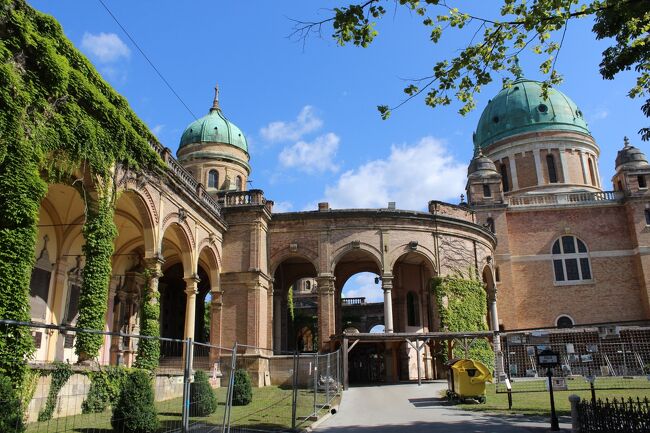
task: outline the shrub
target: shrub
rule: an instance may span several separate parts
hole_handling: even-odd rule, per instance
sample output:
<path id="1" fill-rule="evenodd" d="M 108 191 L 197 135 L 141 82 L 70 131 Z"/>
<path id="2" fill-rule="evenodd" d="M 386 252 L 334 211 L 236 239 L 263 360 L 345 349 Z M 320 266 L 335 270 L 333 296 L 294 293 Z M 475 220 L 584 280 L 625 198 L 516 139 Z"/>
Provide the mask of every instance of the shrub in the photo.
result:
<path id="1" fill-rule="evenodd" d="M 194 381 L 190 387 L 190 416 L 207 416 L 216 411 L 218 405 L 216 396 L 209 382 L 209 379 L 206 373 L 202 371 L 197 371 L 194 376 Z"/>
<path id="2" fill-rule="evenodd" d="M 114 431 L 133 433 L 152 433 L 156 431 L 159 425 L 154 404 L 154 395 L 152 387 L 152 378 L 149 372 L 142 370 L 134 370 L 125 377 L 117 402 L 113 408 L 111 423 Z"/>
<path id="3" fill-rule="evenodd" d="M 113 367 L 109 366 L 99 371 L 89 373 L 91 384 L 86 398 L 83 402 L 81 408 L 83 414 L 94 413 L 99 413 L 105 411 L 109 405 L 114 406 L 118 399 L 122 385 L 127 375 L 127 371 L 120 367 Z"/>
<path id="4" fill-rule="evenodd" d="M 21 433 L 25 431 L 25 426 L 23 422 L 23 412 L 20 399 L 12 386 L 10 379 L 5 376 L 0 376 L 0 431 L 8 433 Z"/>
<path id="5" fill-rule="evenodd" d="M 247 371 L 243 369 L 239 369 L 235 371 L 233 391 L 232 400 L 232 404 L 236 406 L 242 406 L 247 405 L 252 402 L 252 388 L 251 379 Z"/>

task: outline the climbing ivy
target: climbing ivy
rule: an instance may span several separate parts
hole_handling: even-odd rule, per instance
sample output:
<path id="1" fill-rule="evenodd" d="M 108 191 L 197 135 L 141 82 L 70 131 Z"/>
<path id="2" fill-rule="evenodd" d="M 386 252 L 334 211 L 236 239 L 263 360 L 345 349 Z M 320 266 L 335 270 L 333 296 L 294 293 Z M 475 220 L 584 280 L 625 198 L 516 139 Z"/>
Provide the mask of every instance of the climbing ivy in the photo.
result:
<path id="1" fill-rule="evenodd" d="M 440 319 L 440 328 L 447 331 L 453 332 L 484 331 L 488 330 L 486 318 L 487 314 L 487 301 L 486 292 L 481 281 L 474 279 L 467 279 L 454 276 L 448 277 L 437 277 L 432 280 L 431 287 L 437 302 L 438 312 Z M 481 339 L 477 339 L 472 343 L 466 356 L 465 348 L 458 345 L 454 346 L 452 358 L 463 358 L 467 356 L 471 359 L 479 360 L 492 369 L 494 365 L 494 354 L 488 341 Z"/>
<path id="2" fill-rule="evenodd" d="M 114 91 L 100 76 L 90 63 L 65 36 L 60 26 L 53 18 L 34 10 L 23 0 L 0 0 L 0 137 L 0 271 L 0 319 L 29 320 L 29 283 L 36 243 L 38 214 L 40 203 L 47 193 L 47 183 L 83 184 L 87 213 L 84 228 L 86 261 L 80 306 L 79 326 L 103 329 L 115 227 L 112 220 L 115 196 L 111 186 L 117 164 L 137 169 L 159 170 L 163 164 L 148 142 L 156 139 L 131 110 L 126 100 Z M 0 332 L 0 373 L 9 376 L 16 387 L 22 382 L 27 368 L 25 362 L 32 354 L 34 347 L 28 329 L 1 327 Z M 77 336 L 77 350 L 82 359 L 95 357 L 102 338 Z"/>
<path id="3" fill-rule="evenodd" d="M 51 382 L 45 406 L 39 413 L 38 418 L 38 422 L 51 420 L 56 408 L 58 395 L 60 391 L 72 375 L 73 373 L 71 366 L 69 364 L 60 362 L 54 362 L 54 369 L 49 373 L 51 376 Z"/>
<path id="4" fill-rule="evenodd" d="M 150 289 L 150 280 L 153 273 L 148 269 L 144 271 L 145 283 L 142 292 L 140 326 L 140 335 L 156 337 L 160 337 L 160 328 L 159 321 L 160 313 L 159 292 Z M 137 356 L 134 367 L 143 369 L 152 370 L 158 367 L 160 356 L 160 342 L 156 339 L 141 338 L 138 343 L 138 349 Z"/>
<path id="5" fill-rule="evenodd" d="M 86 414 L 91 413 L 100 413 L 105 411 L 109 405 L 114 406 L 117 401 L 122 386 L 129 371 L 121 366 L 108 366 L 97 371 L 89 372 L 88 375 L 91 381 L 91 384 L 86 397 L 81 406 L 82 413 Z"/>
<path id="6" fill-rule="evenodd" d="M 85 242 L 83 249 L 86 259 L 83 271 L 83 282 L 79 300 L 79 316 L 77 322 L 77 326 L 83 329 L 103 329 L 105 322 L 106 306 L 108 302 L 108 288 L 111 276 L 111 259 L 114 249 L 114 239 L 117 233 L 113 218 L 115 201 L 113 192 L 101 191 L 95 203 L 88 207 L 83 231 Z M 103 343 L 103 334 L 78 333 L 74 348 L 81 361 L 94 358 Z"/>

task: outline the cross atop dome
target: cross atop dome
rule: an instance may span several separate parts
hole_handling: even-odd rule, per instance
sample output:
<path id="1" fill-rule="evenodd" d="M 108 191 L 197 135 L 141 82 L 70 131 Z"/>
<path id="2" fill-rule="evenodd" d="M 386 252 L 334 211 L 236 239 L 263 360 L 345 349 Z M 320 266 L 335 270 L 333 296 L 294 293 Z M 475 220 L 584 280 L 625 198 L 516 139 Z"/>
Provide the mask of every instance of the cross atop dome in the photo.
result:
<path id="1" fill-rule="evenodd" d="M 215 95 L 214 97 L 213 104 L 210 111 L 216 110 L 220 110 L 219 99 L 219 89 L 218 82 L 215 86 L 214 91 L 215 89 Z"/>

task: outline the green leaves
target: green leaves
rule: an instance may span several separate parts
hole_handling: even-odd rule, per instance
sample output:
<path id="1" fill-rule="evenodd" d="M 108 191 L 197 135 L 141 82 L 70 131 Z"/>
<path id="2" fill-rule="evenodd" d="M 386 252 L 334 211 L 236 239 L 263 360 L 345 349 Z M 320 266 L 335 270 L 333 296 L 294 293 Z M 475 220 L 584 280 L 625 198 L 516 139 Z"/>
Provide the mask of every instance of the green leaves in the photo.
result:
<path id="1" fill-rule="evenodd" d="M 593 30 L 597 38 L 614 38 L 616 44 L 604 50 L 600 73 L 607 79 L 612 79 L 618 72 L 634 68 L 638 74 L 637 84 L 630 90 L 629 96 L 633 98 L 646 95 L 650 89 L 650 79 L 648 72 L 650 61 L 650 2 L 637 0 L 538 0 L 531 2 L 516 0 L 502 0 L 498 17 L 474 16 L 453 6 L 453 2 L 398 0 L 398 4 L 423 17 L 422 25 L 431 28 L 428 39 L 436 45 L 445 33 L 457 32 L 468 42 L 461 46 L 455 56 L 435 63 L 433 76 L 415 80 L 414 83 L 426 83 L 416 92 L 412 84 L 405 88 L 406 99 L 395 106 L 381 105 L 377 107 L 382 119 L 387 119 L 392 111 L 416 95 L 425 93 L 424 103 L 432 107 L 451 104 L 452 100 L 462 103 L 458 113 L 465 114 L 476 107 L 474 96 L 493 79 L 491 73 L 509 72 L 514 78 L 524 73 L 512 60 L 526 54 L 543 56 L 538 65 L 539 71 L 546 76 L 546 83 L 555 85 L 561 83 L 561 76 L 555 69 L 567 26 L 571 20 L 594 16 L 596 20 Z M 375 21 L 383 17 L 386 11 L 381 5 L 388 0 L 372 0 L 334 9 L 333 35 L 340 46 L 352 42 L 355 46 L 368 47 L 378 34 Z M 329 20 L 310 24 L 321 25 Z"/>

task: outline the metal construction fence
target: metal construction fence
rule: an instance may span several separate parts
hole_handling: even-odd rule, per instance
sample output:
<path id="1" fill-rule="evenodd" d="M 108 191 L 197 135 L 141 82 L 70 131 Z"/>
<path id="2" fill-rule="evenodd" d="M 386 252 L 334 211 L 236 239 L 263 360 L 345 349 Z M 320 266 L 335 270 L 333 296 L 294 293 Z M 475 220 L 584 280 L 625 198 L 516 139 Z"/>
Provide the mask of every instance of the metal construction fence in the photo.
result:
<path id="1" fill-rule="evenodd" d="M 538 367 L 536 355 L 543 350 L 551 350 L 559 355 L 559 365 L 553 369 L 553 389 L 558 390 L 581 390 L 598 389 L 602 390 L 627 389 L 650 389 L 650 326 L 608 324 L 596 326 L 576 327 L 568 329 L 554 329 L 508 332 L 500 333 L 501 353 L 496 354 L 495 364 L 497 371 L 501 367 L 504 374 L 497 378 L 496 390 L 498 393 L 548 391 L 548 380 L 546 376 L 546 369 Z"/>
<path id="2" fill-rule="evenodd" d="M 269 349 L 234 344 L 229 348 L 194 341 L 85 330 L 77 328 L 0 320 L 0 338 L 28 330 L 32 335 L 59 332 L 64 338 L 45 355 L 60 361 L 49 361 L 42 355 L 28 360 L 30 367 L 25 384 L 19 388 L 18 398 L 24 416 L 11 419 L 18 425 L 22 423 L 28 433 L 59 433 L 68 432 L 91 433 L 122 433 L 126 431 L 116 407 L 130 377 L 143 370 L 137 369 L 137 350 L 144 341 L 157 347 L 160 353 L 158 366 L 146 376 L 151 385 L 158 428 L 156 433 L 177 432 L 281 432 L 307 426 L 332 405 L 342 392 L 340 351 L 326 354 L 296 353 L 285 356 L 273 356 Z M 76 336 L 85 333 L 100 334 L 105 341 L 98 360 L 90 364 L 77 364 L 72 348 Z M 247 375 L 252 384 L 252 401 L 242 405 L 241 390 L 234 378 Z M 0 407 L 6 407 L 16 401 L 11 396 L 0 393 Z M 200 392 L 199 382 L 209 383 L 210 392 Z M 0 409 L 0 425 L 6 426 L 8 422 Z"/>

